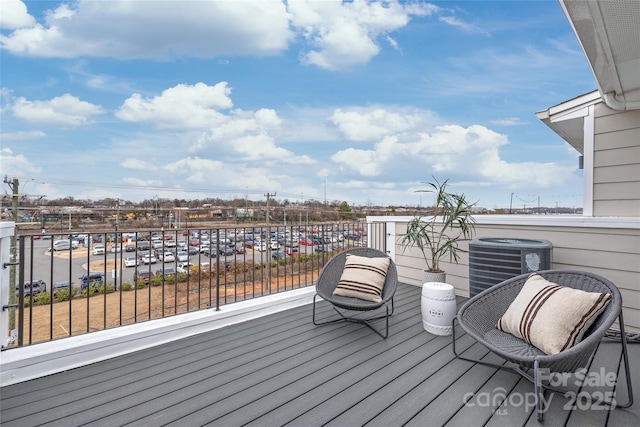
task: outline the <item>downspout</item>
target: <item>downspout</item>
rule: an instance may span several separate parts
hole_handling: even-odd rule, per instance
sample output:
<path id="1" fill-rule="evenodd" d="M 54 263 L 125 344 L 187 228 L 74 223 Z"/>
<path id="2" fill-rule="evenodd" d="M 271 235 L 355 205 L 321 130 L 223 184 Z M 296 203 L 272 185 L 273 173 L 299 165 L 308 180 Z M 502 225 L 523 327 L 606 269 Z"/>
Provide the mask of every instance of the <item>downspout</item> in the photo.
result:
<path id="1" fill-rule="evenodd" d="M 610 92 L 603 95 L 603 99 L 605 103 L 609 108 L 620 111 L 623 111 L 627 109 L 627 105 L 625 102 L 617 100 L 615 92 Z"/>

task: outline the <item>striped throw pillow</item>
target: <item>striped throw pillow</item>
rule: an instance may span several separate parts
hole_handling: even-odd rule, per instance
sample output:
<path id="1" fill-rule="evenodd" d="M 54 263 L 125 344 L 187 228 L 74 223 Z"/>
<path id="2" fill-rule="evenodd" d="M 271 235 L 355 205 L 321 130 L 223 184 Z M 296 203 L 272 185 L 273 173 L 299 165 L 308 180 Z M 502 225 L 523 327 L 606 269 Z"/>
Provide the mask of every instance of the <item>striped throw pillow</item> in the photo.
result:
<path id="1" fill-rule="evenodd" d="M 343 272 L 333 295 L 352 297 L 379 303 L 382 301 L 382 291 L 390 261 L 389 257 L 365 257 L 349 254 L 347 254 Z"/>
<path id="2" fill-rule="evenodd" d="M 556 354 L 577 344 L 600 313 L 605 309 L 611 298 L 610 293 L 601 293 L 589 292 L 562 286 L 548 281 L 541 276 L 534 273 L 528 278 L 520 292 L 502 317 L 498 321 L 497 328 L 526 341 L 549 355 Z"/>

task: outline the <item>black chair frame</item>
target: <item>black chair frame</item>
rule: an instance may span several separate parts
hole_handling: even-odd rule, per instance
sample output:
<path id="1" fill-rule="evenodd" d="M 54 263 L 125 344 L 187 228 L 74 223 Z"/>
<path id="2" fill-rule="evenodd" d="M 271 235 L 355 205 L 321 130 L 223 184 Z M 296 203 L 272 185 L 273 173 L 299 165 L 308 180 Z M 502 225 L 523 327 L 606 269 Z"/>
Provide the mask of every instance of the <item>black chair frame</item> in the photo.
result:
<path id="1" fill-rule="evenodd" d="M 343 271 L 347 254 L 369 257 L 389 257 L 384 252 L 370 248 L 355 248 L 337 254 L 325 265 L 318 278 L 316 286 L 316 293 L 313 299 L 313 312 L 312 317 L 314 325 L 325 325 L 343 321 L 364 324 L 383 338 L 387 338 L 389 331 L 389 318 L 394 312 L 393 298 L 397 287 L 397 271 L 394 262 L 390 262 L 382 292 L 382 301 L 378 303 L 350 297 L 336 296 L 332 294 L 337 285 Z M 316 306 L 318 297 L 328 302 L 338 314 L 339 318 L 326 321 L 318 321 L 316 317 Z M 368 317 L 357 316 L 358 312 L 374 311 L 384 307 L 384 314 Z M 382 332 L 374 327 L 372 321 L 385 319 L 385 328 Z"/>

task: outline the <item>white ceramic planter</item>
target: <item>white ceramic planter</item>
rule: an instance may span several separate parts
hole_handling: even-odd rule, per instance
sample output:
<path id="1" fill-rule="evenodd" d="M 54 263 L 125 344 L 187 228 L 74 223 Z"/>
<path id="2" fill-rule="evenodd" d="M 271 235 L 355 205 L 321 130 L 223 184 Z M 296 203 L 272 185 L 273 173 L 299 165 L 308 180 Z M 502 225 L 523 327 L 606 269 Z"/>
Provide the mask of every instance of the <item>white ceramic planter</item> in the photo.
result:
<path id="1" fill-rule="evenodd" d="M 452 321 L 456 313 L 457 308 L 454 287 L 449 284 L 441 282 L 428 282 L 423 284 L 421 302 L 421 307 L 423 326 L 426 331 L 435 335 L 447 336 L 452 334 Z"/>

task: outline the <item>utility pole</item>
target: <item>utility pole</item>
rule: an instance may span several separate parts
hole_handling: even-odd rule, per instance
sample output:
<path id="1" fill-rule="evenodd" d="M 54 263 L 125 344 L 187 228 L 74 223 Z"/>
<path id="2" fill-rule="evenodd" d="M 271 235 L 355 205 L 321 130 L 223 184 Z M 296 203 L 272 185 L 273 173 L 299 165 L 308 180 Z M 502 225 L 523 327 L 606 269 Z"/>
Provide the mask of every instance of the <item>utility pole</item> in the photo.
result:
<path id="1" fill-rule="evenodd" d="M 513 198 L 514 194 L 512 191 L 511 195 L 509 211 L 509 214 L 512 214 L 512 210 Z"/>
<path id="2" fill-rule="evenodd" d="M 266 197 L 266 226 L 268 235 L 267 236 L 267 243 L 266 247 L 267 251 L 267 259 L 266 280 L 267 290 L 271 290 L 271 260 L 271 241 L 270 218 L 270 198 L 276 196 L 276 193 L 271 194 L 267 192 L 264 196 Z"/>

